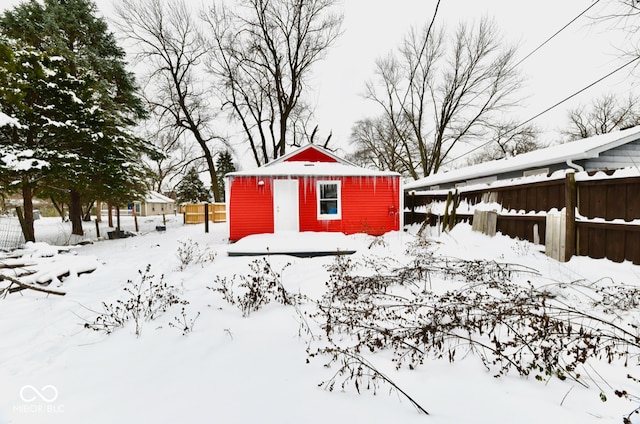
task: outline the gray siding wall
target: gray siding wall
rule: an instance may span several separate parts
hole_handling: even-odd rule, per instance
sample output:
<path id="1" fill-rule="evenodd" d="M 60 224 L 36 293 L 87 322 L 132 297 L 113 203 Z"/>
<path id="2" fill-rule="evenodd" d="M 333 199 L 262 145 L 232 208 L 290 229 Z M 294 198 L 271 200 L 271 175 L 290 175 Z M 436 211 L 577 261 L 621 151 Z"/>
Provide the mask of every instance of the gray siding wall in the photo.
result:
<path id="1" fill-rule="evenodd" d="M 628 167 L 640 167 L 640 139 L 624 145 L 604 152 L 598 158 L 587 160 L 585 163 L 585 170 L 589 171 L 604 170 L 610 170 Z"/>

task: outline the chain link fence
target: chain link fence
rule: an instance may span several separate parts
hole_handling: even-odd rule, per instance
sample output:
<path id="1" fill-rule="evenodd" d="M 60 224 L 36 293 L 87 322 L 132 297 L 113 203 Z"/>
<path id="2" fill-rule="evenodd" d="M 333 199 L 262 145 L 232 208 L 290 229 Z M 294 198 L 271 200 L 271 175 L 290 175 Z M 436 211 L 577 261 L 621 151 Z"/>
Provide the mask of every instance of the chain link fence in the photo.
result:
<path id="1" fill-rule="evenodd" d="M 25 242 L 20 223 L 17 217 L 0 216 L 0 250 L 12 250 L 22 246 Z"/>

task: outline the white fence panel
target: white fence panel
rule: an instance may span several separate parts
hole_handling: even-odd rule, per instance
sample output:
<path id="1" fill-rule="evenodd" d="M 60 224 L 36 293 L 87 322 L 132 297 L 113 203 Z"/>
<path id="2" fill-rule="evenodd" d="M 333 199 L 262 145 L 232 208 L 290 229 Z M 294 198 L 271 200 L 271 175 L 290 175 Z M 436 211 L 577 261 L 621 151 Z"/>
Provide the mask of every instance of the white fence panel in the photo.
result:
<path id="1" fill-rule="evenodd" d="M 566 249 L 566 210 L 564 209 L 559 212 L 556 211 L 547 213 L 546 218 L 545 247 L 545 252 L 547 256 L 562 262 L 566 261 L 565 255 Z"/>

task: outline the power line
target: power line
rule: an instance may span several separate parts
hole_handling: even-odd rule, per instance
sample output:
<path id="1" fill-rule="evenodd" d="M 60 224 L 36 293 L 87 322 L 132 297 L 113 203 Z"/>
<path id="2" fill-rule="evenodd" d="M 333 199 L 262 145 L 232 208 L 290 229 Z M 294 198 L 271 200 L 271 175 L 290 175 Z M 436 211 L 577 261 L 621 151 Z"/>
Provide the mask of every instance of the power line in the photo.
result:
<path id="1" fill-rule="evenodd" d="M 640 59 L 640 56 L 637 56 L 609 73 L 567 97 L 529 119 L 523 122 L 517 126 L 512 130 L 514 130 L 526 124 L 563 103 L 583 92 L 602 81 L 630 65 L 636 61 Z"/>
<path id="2" fill-rule="evenodd" d="M 590 88 L 623 69 L 640 59 L 639 55 L 619 67 L 593 82 L 563 99 L 539 113 L 517 125 L 508 132 L 513 132 L 517 129 L 536 119 L 542 115 L 548 112 L 567 101 Z M 492 143 L 493 139 L 484 143 L 461 155 L 445 162 L 447 164 L 457 160 L 471 153 Z"/>
<path id="3" fill-rule="evenodd" d="M 507 132 L 513 132 L 518 128 L 546 113 L 575 96 L 629 65 L 639 58 L 636 58 L 587 86 L 559 102 L 539 113 L 533 117 L 521 123 Z M 513 68 L 517 67 L 523 62 L 539 50 L 583 15 L 600 2 L 600 0 L 597 0 L 582 11 L 543 42 L 516 63 Z M 447 161 L 443 164 L 448 164 L 492 143 L 494 140 L 490 140 L 455 158 Z"/>
<path id="4" fill-rule="evenodd" d="M 597 4 L 598 4 L 600 0 L 597 0 L 593 3 L 561 28 L 548 38 L 542 43 L 528 54 L 516 63 L 513 68 L 515 68 L 535 53 L 564 30 L 583 15 Z"/>

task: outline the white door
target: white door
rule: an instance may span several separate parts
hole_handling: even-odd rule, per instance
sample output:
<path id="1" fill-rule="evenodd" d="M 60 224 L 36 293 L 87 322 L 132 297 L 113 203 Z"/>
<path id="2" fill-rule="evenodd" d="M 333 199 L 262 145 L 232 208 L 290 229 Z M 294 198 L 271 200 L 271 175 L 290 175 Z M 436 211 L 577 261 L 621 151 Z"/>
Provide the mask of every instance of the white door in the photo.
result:
<path id="1" fill-rule="evenodd" d="M 299 231 L 299 214 L 298 191 L 298 180 L 279 180 L 277 179 L 273 181 L 274 220 L 274 232 L 287 231 Z"/>

